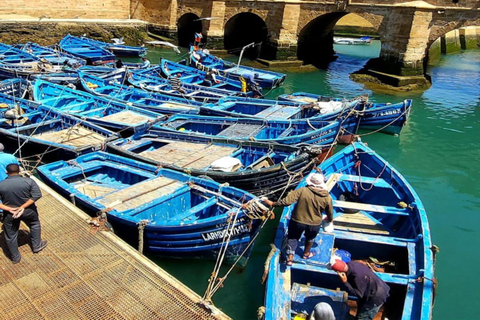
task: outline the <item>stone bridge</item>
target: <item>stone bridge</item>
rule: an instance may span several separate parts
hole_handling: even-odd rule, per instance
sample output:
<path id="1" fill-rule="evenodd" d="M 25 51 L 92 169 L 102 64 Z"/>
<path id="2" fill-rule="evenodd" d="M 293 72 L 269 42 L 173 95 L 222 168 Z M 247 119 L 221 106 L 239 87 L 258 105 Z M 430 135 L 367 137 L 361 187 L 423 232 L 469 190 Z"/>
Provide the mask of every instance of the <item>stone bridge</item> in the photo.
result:
<path id="1" fill-rule="evenodd" d="M 387 0 L 287 0 L 283 1 L 235 0 L 131 0 L 131 17 L 144 20 L 157 25 L 161 30 L 173 33 L 178 32 L 179 44 L 185 46 L 190 42 L 194 31 L 202 31 L 210 48 L 223 48 L 232 50 L 252 42 L 262 42 L 262 46 L 256 48 L 260 57 L 269 60 L 279 60 L 298 59 L 310 63 L 328 62 L 333 57 L 333 29 L 338 20 L 349 13 L 357 14 L 371 23 L 377 32 L 381 41 L 381 50 L 379 58 L 371 59 L 363 70 L 392 84 L 400 85 L 416 82 L 425 82 L 424 71 L 428 49 L 436 39 L 452 30 L 472 25 L 480 26 L 480 0 L 437 0 L 415 1 Z"/>

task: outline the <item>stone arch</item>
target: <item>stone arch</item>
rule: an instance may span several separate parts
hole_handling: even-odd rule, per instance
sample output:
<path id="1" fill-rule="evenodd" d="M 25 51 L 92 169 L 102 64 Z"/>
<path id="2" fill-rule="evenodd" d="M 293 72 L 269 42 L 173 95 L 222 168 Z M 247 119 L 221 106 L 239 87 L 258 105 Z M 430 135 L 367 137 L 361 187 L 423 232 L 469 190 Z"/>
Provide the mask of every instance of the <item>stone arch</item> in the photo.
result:
<path id="1" fill-rule="evenodd" d="M 474 26 L 480 26 L 480 18 L 477 13 L 477 15 L 468 15 L 464 13 L 463 14 L 453 15 L 449 14 L 449 21 L 445 21 L 445 14 L 437 12 L 433 15 L 432 19 L 430 32 L 428 42 L 428 48 L 436 40 L 441 37 L 454 30 L 459 29 L 463 27 Z"/>
<path id="2" fill-rule="evenodd" d="M 333 29 L 338 20 L 349 13 L 345 12 L 334 12 L 321 15 L 308 22 L 301 30 L 298 37 L 297 58 L 307 64 L 312 64 L 318 67 L 323 68 L 327 66 L 334 59 L 333 40 Z"/>
<path id="3" fill-rule="evenodd" d="M 304 23 L 303 28 L 300 24 L 301 30 L 298 36 L 298 44 L 297 55 L 298 59 L 303 61 L 308 64 L 312 64 L 318 67 L 323 68 L 327 66 L 331 61 L 335 59 L 333 47 L 333 33 L 338 21 L 351 13 L 366 21 L 372 31 L 381 38 L 379 31 L 383 16 L 374 14 L 361 10 L 354 11 L 341 11 L 324 13 Z M 304 12 L 305 16 L 311 16 L 317 14 L 316 12 Z"/>
<path id="4" fill-rule="evenodd" d="M 179 18 L 177 24 L 177 29 L 178 45 L 181 47 L 189 47 L 194 41 L 194 36 L 195 32 L 203 32 L 202 21 L 198 20 L 199 16 L 193 13 L 186 13 Z"/>
<path id="5" fill-rule="evenodd" d="M 238 54 L 244 46 L 253 42 L 262 44 L 246 50 L 245 49 L 244 56 L 252 59 L 261 58 L 266 58 L 264 51 L 268 38 L 268 29 L 264 20 L 256 14 L 248 12 L 242 12 L 231 17 L 226 23 L 224 29 L 224 48 L 234 54 Z"/>

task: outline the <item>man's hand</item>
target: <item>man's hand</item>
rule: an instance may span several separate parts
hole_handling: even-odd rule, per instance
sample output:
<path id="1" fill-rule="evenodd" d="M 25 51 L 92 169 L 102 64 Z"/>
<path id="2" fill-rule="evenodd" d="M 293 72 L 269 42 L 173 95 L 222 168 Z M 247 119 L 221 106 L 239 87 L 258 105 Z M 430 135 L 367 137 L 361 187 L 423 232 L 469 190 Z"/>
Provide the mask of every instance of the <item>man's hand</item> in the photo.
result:
<path id="1" fill-rule="evenodd" d="M 347 277 L 345 273 L 346 272 L 338 272 L 338 275 L 340 279 L 343 283 L 346 283 L 347 281 Z"/>
<path id="2" fill-rule="evenodd" d="M 274 202 L 270 200 L 266 197 L 261 197 L 260 200 L 269 206 L 273 206 Z"/>
<path id="3" fill-rule="evenodd" d="M 13 209 L 9 211 L 12 213 L 12 217 L 15 219 L 19 218 L 24 212 L 24 208 L 20 207 L 16 208 L 13 208 Z"/>

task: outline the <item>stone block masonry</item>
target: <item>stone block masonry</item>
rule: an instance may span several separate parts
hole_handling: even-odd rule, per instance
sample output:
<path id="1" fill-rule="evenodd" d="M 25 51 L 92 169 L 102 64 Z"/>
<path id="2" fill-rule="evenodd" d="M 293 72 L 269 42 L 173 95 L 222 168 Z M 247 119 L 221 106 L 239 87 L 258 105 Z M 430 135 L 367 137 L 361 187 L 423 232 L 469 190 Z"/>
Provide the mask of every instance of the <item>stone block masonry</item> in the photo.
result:
<path id="1" fill-rule="evenodd" d="M 0 18 L 14 19 L 15 17 L 32 18 L 49 17 L 53 18 L 70 19 L 78 18 L 93 19 L 105 18 L 112 19 L 128 19 L 130 14 L 130 0 L 57 0 L 53 1 L 39 0 L 2 0 L 0 3 Z"/>
<path id="2" fill-rule="evenodd" d="M 9 44 L 24 43 L 30 41 L 35 42 L 41 45 L 51 45 L 59 42 L 66 34 L 70 34 L 79 36 L 84 34 L 95 39 L 110 42 L 112 38 L 124 37 L 127 44 L 132 45 L 139 45 L 143 44 L 143 40 L 147 38 L 147 27 L 145 23 L 137 22 L 125 23 L 105 22 L 104 23 L 98 22 L 46 22 L 36 21 L 24 22 L 0 21 L 0 42 Z"/>

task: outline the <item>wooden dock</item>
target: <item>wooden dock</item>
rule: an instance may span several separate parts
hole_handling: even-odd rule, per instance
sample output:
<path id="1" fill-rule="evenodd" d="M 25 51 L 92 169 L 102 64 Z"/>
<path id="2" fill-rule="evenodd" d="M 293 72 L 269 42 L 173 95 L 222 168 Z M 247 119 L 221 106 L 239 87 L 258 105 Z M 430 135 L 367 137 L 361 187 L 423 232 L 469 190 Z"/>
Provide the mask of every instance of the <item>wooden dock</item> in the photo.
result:
<path id="1" fill-rule="evenodd" d="M 42 225 L 42 238 L 48 241 L 48 246 L 38 254 L 33 254 L 31 250 L 28 229 L 23 223 L 19 234 L 19 243 L 22 259 L 19 264 L 13 264 L 6 256 L 7 251 L 3 233 L 0 236 L 0 245 L 4 252 L 0 256 L 0 319 L 103 319 L 231 319 L 217 309 L 208 310 L 199 305 L 200 297 L 195 293 L 110 232 L 93 230 L 86 221 L 90 217 L 36 179 L 42 190 L 43 196 L 37 203 Z"/>

